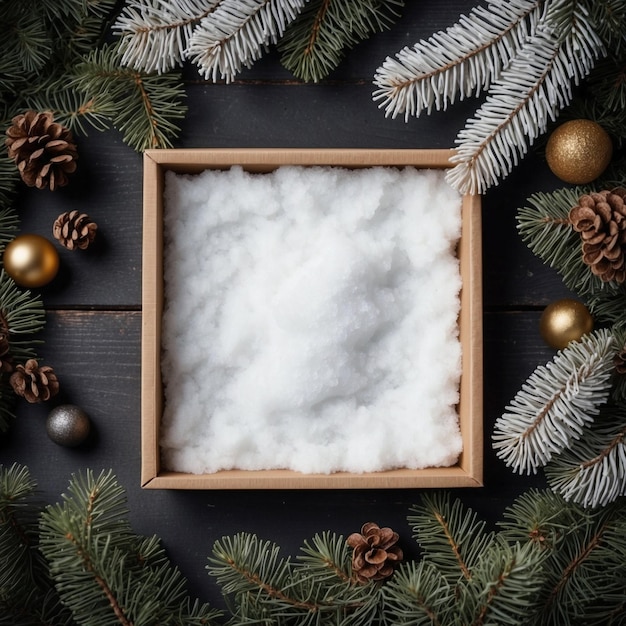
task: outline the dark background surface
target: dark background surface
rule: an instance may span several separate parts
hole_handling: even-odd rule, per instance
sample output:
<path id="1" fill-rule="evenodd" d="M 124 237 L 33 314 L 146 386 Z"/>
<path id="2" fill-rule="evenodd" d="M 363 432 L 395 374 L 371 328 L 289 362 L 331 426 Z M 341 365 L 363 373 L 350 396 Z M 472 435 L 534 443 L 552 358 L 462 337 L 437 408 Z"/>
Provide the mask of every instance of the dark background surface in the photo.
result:
<path id="1" fill-rule="evenodd" d="M 131 522 L 138 533 L 160 535 L 171 557 L 188 578 L 191 594 L 219 605 L 221 593 L 204 569 L 215 539 L 245 530 L 282 545 L 285 554 L 296 554 L 305 539 L 327 529 L 346 536 L 368 521 L 391 526 L 400 533 L 403 547 L 410 557 L 415 551 L 406 517 L 412 504 L 419 502 L 420 490 L 328 491 L 153 491 L 140 489 L 140 390 L 142 157 L 123 144 L 117 131 L 78 137 L 79 169 L 68 186 L 56 192 L 25 190 L 20 194 L 19 211 L 22 232 L 35 232 L 51 237 L 51 224 L 60 212 L 75 209 L 88 213 L 99 227 L 96 243 L 86 252 L 60 251 L 62 266 L 59 276 L 40 292 L 48 314 L 39 354 L 58 374 L 63 391 L 53 404 L 67 402 L 79 405 L 89 414 L 97 431 L 93 443 L 74 450 L 56 445 L 45 434 L 45 419 L 52 405 L 20 405 L 12 431 L 0 443 L 0 464 L 18 462 L 29 466 L 45 502 L 57 502 L 73 473 L 89 467 L 97 472 L 111 468 L 127 491 Z M 402 17 L 390 31 L 374 36 L 348 53 L 341 66 L 327 80 L 315 85 L 302 84 L 283 69 L 275 52 L 269 53 L 231 85 L 203 83 L 192 69 L 186 72 L 189 110 L 176 147 L 450 148 L 457 133 L 479 104 L 477 99 L 456 104 L 448 110 L 408 121 L 387 119 L 372 100 L 372 77 L 385 58 L 451 24 L 475 5 L 474 0 L 408 2 Z M 484 487 L 452 492 L 491 524 L 499 520 L 505 507 L 529 486 L 542 484 L 542 477 L 518 477 L 497 460 L 489 445 L 493 423 L 533 370 L 555 356 L 539 337 L 538 320 L 545 304 L 569 294 L 556 273 L 543 265 L 526 247 L 516 231 L 515 213 L 531 193 L 562 187 L 538 154 L 532 152 L 513 173 L 483 197 L 484 381 Z"/>

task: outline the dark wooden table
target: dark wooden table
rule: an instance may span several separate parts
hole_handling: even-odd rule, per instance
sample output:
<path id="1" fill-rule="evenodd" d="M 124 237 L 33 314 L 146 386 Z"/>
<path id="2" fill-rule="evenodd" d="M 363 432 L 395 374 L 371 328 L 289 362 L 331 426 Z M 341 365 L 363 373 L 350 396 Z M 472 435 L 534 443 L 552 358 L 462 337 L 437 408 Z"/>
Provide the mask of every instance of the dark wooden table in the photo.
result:
<path id="1" fill-rule="evenodd" d="M 57 502 L 73 473 L 91 467 L 95 472 L 111 468 L 127 490 L 131 522 L 138 533 L 160 535 L 171 557 L 189 579 L 190 593 L 219 605 L 221 593 L 204 569 L 214 540 L 246 529 L 283 546 L 285 554 L 295 554 L 304 540 L 325 529 L 348 535 L 368 520 L 391 526 L 400 533 L 406 552 L 412 554 L 411 532 L 406 520 L 410 505 L 419 502 L 420 490 L 350 491 L 204 491 L 145 491 L 140 488 L 140 388 L 142 157 L 123 144 L 117 132 L 94 132 L 79 138 L 80 168 L 68 187 L 53 193 L 27 190 L 20 194 L 19 209 L 22 231 L 51 235 L 51 223 L 60 212 L 74 208 L 88 213 L 99 225 L 97 243 L 86 252 L 61 251 L 62 268 L 58 278 L 40 291 L 48 315 L 39 355 L 57 371 L 63 390 L 57 401 L 75 403 L 88 412 L 98 432 L 93 444 L 73 450 L 56 445 L 45 434 L 45 419 L 51 406 L 21 403 L 11 432 L 0 444 L 0 464 L 28 464 L 46 502 Z M 453 146 L 456 133 L 479 104 L 474 100 L 462 102 L 443 112 L 409 121 L 387 119 L 372 100 L 374 71 L 391 54 L 449 25 L 475 4 L 472 0 L 407 2 L 403 18 L 389 31 L 372 37 L 348 53 L 340 68 L 321 84 L 301 84 L 280 66 L 277 53 L 270 53 L 230 85 L 205 83 L 192 71 L 188 73 L 188 112 L 176 147 L 262 147 L 445 148 Z M 483 206 L 484 326 L 484 487 L 453 492 L 493 524 L 513 498 L 532 485 L 542 485 L 542 479 L 515 476 L 493 455 L 490 438 L 494 421 L 537 365 L 547 362 L 555 354 L 539 337 L 538 319 L 545 304 L 569 294 L 556 273 L 542 265 L 525 246 L 516 231 L 515 211 L 531 193 L 561 186 L 541 158 L 532 152 L 507 179 L 484 195 Z"/>

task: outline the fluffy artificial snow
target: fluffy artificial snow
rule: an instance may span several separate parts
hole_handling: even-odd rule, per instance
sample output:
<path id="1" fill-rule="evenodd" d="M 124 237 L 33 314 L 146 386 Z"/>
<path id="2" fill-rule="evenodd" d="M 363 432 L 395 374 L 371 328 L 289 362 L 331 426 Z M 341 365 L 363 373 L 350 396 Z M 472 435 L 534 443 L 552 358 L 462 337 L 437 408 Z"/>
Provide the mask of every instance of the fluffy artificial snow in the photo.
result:
<path id="1" fill-rule="evenodd" d="M 227 469 L 291 469 L 307 473 L 345 471 L 359 473 L 400 467 L 414 469 L 455 464 L 462 447 L 456 408 L 461 370 L 461 353 L 457 321 L 461 280 L 455 249 L 461 230 L 460 196 L 445 183 L 442 171 L 384 168 L 352 169 L 284 166 L 270 174 L 250 174 L 235 166 L 226 172 L 209 170 L 195 176 L 167 173 L 164 218 L 164 299 L 162 368 L 165 402 L 160 444 L 165 467 L 195 474 Z"/>

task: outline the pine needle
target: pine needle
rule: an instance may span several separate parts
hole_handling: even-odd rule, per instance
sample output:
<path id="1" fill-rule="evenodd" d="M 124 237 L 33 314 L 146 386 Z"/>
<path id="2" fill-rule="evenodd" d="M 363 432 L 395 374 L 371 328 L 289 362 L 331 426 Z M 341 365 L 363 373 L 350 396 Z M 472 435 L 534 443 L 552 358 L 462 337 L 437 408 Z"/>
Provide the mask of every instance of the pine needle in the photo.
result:
<path id="1" fill-rule="evenodd" d="M 522 387 L 504 413 L 496 422 L 492 436 L 493 446 L 498 456 L 515 471 L 521 473 L 533 473 L 582 436 L 584 428 L 590 424 L 610 395 L 615 348 L 613 338 L 608 330 L 600 330 L 583 337 L 580 342 L 571 342 L 565 350 L 559 351 L 551 363 L 537 368 Z"/>

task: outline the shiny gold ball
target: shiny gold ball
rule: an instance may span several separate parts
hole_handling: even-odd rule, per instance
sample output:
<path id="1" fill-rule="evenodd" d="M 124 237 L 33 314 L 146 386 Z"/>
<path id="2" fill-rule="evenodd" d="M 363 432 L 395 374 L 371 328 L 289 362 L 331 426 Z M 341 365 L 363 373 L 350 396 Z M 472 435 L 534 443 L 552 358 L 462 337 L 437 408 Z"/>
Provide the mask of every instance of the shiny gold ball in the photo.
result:
<path id="1" fill-rule="evenodd" d="M 540 333 L 544 341 L 550 346 L 556 349 L 563 349 L 572 341 L 578 341 L 585 335 L 593 330 L 593 318 L 585 305 L 577 300 L 567 298 L 553 302 L 546 307 L 540 318 Z"/>
<path id="2" fill-rule="evenodd" d="M 26 234 L 18 236 L 6 246 L 3 257 L 4 270 L 18 285 L 29 288 L 43 287 L 54 279 L 59 269 L 59 256 L 55 247 L 49 240 L 42 236 L 34 234 Z"/>
<path id="3" fill-rule="evenodd" d="M 551 134 L 546 147 L 546 159 L 551 170 L 559 179 L 572 184 L 587 184 L 599 177 L 609 164 L 612 157 L 613 148 L 611 139 L 600 125 L 590 120 L 580 119 L 566 122 L 560 126 Z"/>

